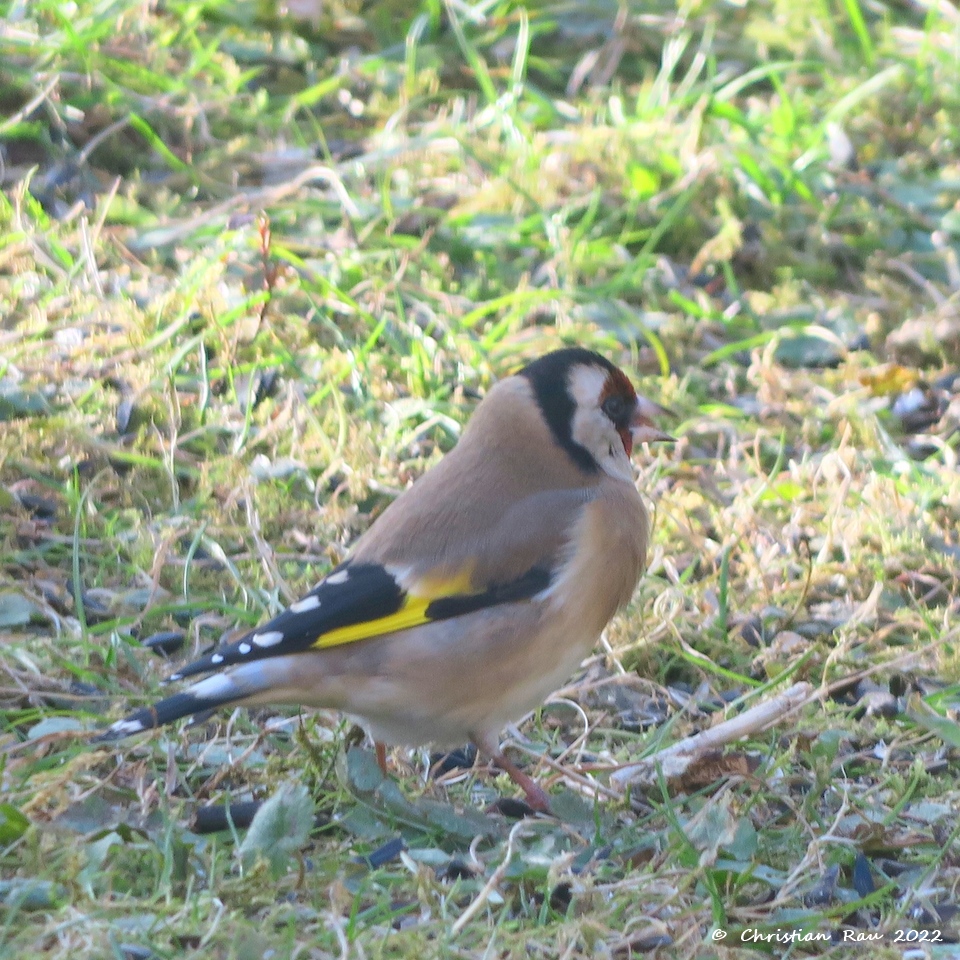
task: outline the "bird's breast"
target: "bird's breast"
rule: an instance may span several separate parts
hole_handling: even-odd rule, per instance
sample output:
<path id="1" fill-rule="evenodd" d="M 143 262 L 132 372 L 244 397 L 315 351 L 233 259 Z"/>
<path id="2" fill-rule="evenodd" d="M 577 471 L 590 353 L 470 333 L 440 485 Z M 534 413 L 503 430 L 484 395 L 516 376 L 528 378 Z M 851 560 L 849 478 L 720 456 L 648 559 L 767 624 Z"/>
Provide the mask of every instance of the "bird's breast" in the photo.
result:
<path id="1" fill-rule="evenodd" d="M 550 592 L 550 599 L 558 617 L 580 626 L 584 632 L 598 636 L 619 608 L 629 602 L 645 566 L 649 532 L 649 519 L 640 495 L 631 484 L 614 482 L 604 485 L 598 496 L 585 505 L 572 527 L 565 556 Z"/>

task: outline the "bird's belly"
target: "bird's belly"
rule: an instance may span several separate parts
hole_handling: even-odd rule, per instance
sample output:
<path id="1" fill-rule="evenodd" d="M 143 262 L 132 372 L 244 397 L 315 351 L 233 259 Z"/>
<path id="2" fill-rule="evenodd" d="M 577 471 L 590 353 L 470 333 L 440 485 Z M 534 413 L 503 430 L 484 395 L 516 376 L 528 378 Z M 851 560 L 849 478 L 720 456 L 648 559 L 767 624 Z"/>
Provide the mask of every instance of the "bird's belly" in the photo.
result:
<path id="1" fill-rule="evenodd" d="M 344 673 L 342 689 L 350 692 L 336 705 L 365 724 L 375 739 L 389 744 L 455 746 L 484 733 L 495 734 L 544 702 L 549 695 L 564 684 L 596 643 L 597 635 L 570 629 L 570 625 L 550 615 L 545 605 L 526 604 L 524 630 L 518 630 L 517 611 L 481 611 L 450 624 L 443 622 L 378 638 L 377 665 L 359 663 Z M 462 641 L 465 636 L 472 637 L 469 645 Z"/>

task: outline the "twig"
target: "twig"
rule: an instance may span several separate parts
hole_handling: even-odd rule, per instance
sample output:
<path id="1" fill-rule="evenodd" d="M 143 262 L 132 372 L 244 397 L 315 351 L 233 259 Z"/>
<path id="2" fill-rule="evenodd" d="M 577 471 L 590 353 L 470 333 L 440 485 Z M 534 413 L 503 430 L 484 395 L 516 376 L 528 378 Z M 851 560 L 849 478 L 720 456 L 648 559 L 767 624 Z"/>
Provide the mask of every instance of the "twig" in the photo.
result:
<path id="1" fill-rule="evenodd" d="M 812 685 L 801 681 L 775 697 L 748 710 L 742 714 L 662 750 L 638 763 L 623 767 L 611 775 L 611 785 L 623 790 L 627 785 L 653 786 L 659 776 L 658 768 L 668 780 L 682 775 L 690 765 L 705 753 L 758 732 L 770 726 L 784 715 L 796 709 L 809 699 L 813 691 Z"/>
<path id="2" fill-rule="evenodd" d="M 527 825 L 522 819 L 511 830 L 508 836 L 505 854 L 500 864 L 494 871 L 478 895 L 452 926 L 451 933 L 456 935 L 476 916 L 505 875 L 513 856 L 514 850 L 514 841 L 520 830 Z"/>

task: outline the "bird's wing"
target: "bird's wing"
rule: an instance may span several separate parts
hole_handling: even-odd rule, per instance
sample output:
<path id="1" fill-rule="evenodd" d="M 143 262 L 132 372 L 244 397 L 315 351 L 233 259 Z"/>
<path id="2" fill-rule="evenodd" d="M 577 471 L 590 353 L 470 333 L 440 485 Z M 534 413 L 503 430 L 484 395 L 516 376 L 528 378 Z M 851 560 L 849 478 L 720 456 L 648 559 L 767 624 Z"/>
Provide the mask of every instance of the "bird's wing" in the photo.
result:
<path id="1" fill-rule="evenodd" d="M 414 542 L 406 556 L 378 562 L 365 557 L 348 560 L 333 570 L 316 587 L 274 619 L 232 643 L 203 656 L 169 678 L 173 681 L 247 662 L 357 642 L 498 605 L 526 601 L 549 587 L 563 562 L 567 531 L 589 497 L 585 491 L 573 489 L 534 494 L 508 508 L 486 533 L 460 550 L 444 549 L 441 556 L 418 553 Z"/>

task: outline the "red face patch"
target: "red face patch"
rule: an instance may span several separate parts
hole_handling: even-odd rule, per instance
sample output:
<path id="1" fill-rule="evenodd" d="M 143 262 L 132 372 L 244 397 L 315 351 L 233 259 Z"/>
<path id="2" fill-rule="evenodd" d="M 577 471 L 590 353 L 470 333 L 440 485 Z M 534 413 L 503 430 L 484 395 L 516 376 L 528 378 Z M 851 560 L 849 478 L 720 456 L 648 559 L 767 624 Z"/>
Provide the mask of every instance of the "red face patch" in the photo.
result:
<path id="1" fill-rule="evenodd" d="M 633 385 L 628 377 L 619 369 L 609 371 L 601 394 L 600 401 L 601 405 L 609 397 L 613 395 L 619 395 L 632 404 L 636 401 L 636 393 Z"/>
<path id="2" fill-rule="evenodd" d="M 630 427 L 637 401 L 637 396 L 634 388 L 628 377 L 617 368 L 609 372 L 600 395 L 600 406 L 613 422 L 621 439 L 628 457 L 632 455 L 633 439 Z"/>

